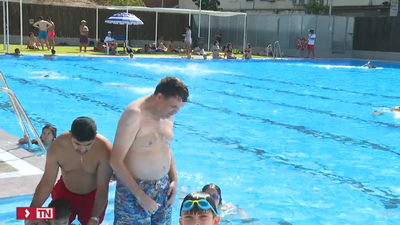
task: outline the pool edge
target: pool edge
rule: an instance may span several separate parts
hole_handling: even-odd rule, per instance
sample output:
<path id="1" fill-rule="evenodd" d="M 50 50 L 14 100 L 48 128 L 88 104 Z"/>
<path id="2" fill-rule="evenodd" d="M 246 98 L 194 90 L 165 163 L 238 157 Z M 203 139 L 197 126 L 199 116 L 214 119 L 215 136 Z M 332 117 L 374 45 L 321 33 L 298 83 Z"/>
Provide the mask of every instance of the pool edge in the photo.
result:
<path id="1" fill-rule="evenodd" d="M 41 178 L 43 174 L 36 173 L 25 175 L 21 174 L 23 175 L 17 176 L 0 178 L 0 199 L 8 198 L 26 195 L 30 195 L 34 194 L 35 189 Z M 2 154 L 12 155 L 14 159 L 19 158 L 15 161 L 21 160 L 24 165 L 28 164 L 30 165 L 24 168 L 28 170 L 34 167 L 39 171 L 44 171 L 45 163 L 45 157 L 39 157 L 22 148 L 17 145 L 17 142 L 19 138 L 1 129 L 0 130 L 0 149 L 4 150 Z"/>

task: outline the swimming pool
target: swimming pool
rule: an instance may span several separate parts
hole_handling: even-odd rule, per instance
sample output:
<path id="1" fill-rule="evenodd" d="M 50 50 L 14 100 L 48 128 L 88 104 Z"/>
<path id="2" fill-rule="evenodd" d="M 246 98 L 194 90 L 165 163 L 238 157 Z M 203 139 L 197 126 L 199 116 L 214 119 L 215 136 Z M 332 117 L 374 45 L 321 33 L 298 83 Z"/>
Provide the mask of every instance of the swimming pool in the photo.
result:
<path id="1" fill-rule="evenodd" d="M 6 76 L 10 87 L 16 94 L 38 130 L 47 122 L 55 124 L 60 132 L 68 130 L 73 119 L 82 115 L 94 118 L 98 124 L 98 131 L 113 142 L 118 119 L 124 108 L 132 101 L 139 97 L 152 92 L 160 79 L 167 75 L 179 76 L 189 87 L 191 101 L 177 115 L 175 121 L 175 140 L 172 145 L 176 160 L 180 185 L 185 185 L 191 192 L 213 181 L 221 187 L 224 200 L 240 206 L 252 217 L 259 219 L 258 224 L 274 224 L 281 219 L 297 225 L 330 224 L 395 224 L 400 218 L 399 151 L 398 142 L 400 119 L 391 114 L 380 116 L 370 115 L 374 110 L 397 105 L 400 98 L 399 82 L 400 65 L 390 63 L 374 63 L 380 68 L 373 70 L 359 68 L 364 62 L 353 60 L 336 60 L 214 61 L 143 58 L 132 60 L 116 58 L 83 58 L 65 57 L 49 60 L 26 56 L 20 59 L 8 57 L 0 61 L 0 69 Z M 29 205 L 31 196 L 0 200 L 0 221 L 6 224 L 20 224 L 15 221 L 15 207 Z M 21 131 L 4 93 L 0 98 L 0 127 L 15 135 L 22 136 Z M 113 219 L 112 206 L 114 195 L 112 186 L 106 222 L 111 223 Z M 174 206 L 173 221 L 177 225 L 180 202 L 178 197 Z M 233 224 L 242 224 L 234 220 Z"/>

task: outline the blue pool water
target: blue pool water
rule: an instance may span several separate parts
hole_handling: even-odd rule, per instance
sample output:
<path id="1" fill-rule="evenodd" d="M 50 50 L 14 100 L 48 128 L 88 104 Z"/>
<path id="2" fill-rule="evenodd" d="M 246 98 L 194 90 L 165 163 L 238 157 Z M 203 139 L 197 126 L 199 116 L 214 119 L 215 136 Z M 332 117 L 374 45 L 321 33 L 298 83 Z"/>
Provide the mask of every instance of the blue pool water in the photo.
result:
<path id="1" fill-rule="evenodd" d="M 222 188 L 223 199 L 244 209 L 250 217 L 259 219 L 255 224 L 275 224 L 282 220 L 298 225 L 331 224 L 365 225 L 370 224 L 400 224 L 400 178 L 398 138 L 400 134 L 400 117 L 390 114 L 379 116 L 372 115 L 373 111 L 399 105 L 400 64 L 376 63 L 379 68 L 373 71 L 359 67 L 366 62 L 351 60 L 339 60 L 213 61 L 170 59 L 152 59 L 86 58 L 63 57 L 51 60 L 28 57 L 17 58 L 5 57 L 0 62 L 0 69 L 6 76 L 10 87 L 16 94 L 38 130 L 46 123 L 54 123 L 60 131 L 68 131 L 73 119 L 82 115 L 92 117 L 98 122 L 98 131 L 113 141 L 118 120 L 124 108 L 132 101 L 153 91 L 159 80 L 168 74 L 179 77 L 188 85 L 190 92 L 190 101 L 175 118 L 175 140 L 172 145 L 176 160 L 180 186 L 184 186 L 190 191 L 201 189 L 207 183 L 214 182 Z M 32 196 L 0 199 L 0 220 L 5 224 L 22 224 L 15 221 L 15 207 L 29 205 Z M 0 128 L 19 136 L 23 135 L 4 93 L 0 98 Z M 113 218 L 113 185 L 105 222 L 111 224 Z M 173 224 L 177 224 L 180 201 L 178 197 L 174 207 Z M 239 220 L 230 224 L 242 224 Z M 178 195 L 184 195 L 180 188 Z"/>

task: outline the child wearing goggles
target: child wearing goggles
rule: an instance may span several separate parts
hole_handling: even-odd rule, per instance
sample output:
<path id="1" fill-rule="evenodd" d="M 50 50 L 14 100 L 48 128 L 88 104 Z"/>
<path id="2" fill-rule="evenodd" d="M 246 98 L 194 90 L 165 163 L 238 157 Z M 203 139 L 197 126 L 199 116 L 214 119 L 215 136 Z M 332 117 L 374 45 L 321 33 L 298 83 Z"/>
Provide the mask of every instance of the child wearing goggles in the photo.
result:
<path id="1" fill-rule="evenodd" d="M 221 216 L 222 217 L 224 221 L 234 220 L 238 220 L 244 222 L 248 222 L 257 221 L 258 219 L 253 218 L 249 218 L 248 214 L 242 209 L 237 206 L 232 204 L 233 203 L 223 203 L 222 200 L 221 190 L 220 187 L 214 184 L 210 183 L 210 184 L 205 185 L 202 190 L 202 192 L 204 192 L 210 195 L 213 199 L 217 207 L 217 211 L 220 212 Z"/>
<path id="2" fill-rule="evenodd" d="M 210 195 L 206 193 L 196 191 L 198 192 L 193 192 L 187 195 L 183 200 L 180 211 L 180 220 L 179 218 L 180 225 L 218 225 L 220 221 L 220 218 L 217 212 L 217 208 L 214 201 Z"/>

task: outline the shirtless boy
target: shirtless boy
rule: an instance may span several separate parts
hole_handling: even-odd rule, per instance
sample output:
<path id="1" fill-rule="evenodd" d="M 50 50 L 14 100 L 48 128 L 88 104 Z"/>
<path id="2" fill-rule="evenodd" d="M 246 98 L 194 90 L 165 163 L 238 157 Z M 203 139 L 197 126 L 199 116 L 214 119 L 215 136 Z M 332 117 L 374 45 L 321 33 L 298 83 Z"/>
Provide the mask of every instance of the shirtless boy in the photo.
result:
<path id="1" fill-rule="evenodd" d="M 112 147 L 110 142 L 104 137 L 97 133 L 97 126 L 93 119 L 86 117 L 79 117 L 73 121 L 70 131 L 61 134 L 52 144 L 47 152 L 45 170 L 42 178 L 36 189 L 31 205 L 31 207 L 41 207 L 51 193 L 53 200 L 61 198 L 68 200 L 71 207 L 71 213 L 69 219 L 70 224 L 77 215 L 80 223 L 84 225 L 95 225 L 99 224 L 103 221 L 108 200 L 109 182 L 113 171 L 109 165 L 109 157 Z M 60 167 L 62 175 L 53 188 L 58 173 Z M 26 221 L 25 224 L 34 224 L 34 221 Z"/>
<path id="2" fill-rule="evenodd" d="M 34 36 L 33 32 L 30 32 L 29 34 L 27 46 L 28 49 L 38 49 L 37 40 L 38 39 Z"/>
<path id="3" fill-rule="evenodd" d="M 124 111 L 119 121 L 110 162 L 117 178 L 114 208 L 114 224 L 141 224 L 164 225 L 171 224 L 171 212 L 177 191 L 178 183 L 174 159 L 170 146 L 173 139 L 173 117 L 186 102 L 189 95 L 186 85 L 179 78 L 165 77 L 159 82 L 154 93 L 132 102 Z"/>
<path id="4" fill-rule="evenodd" d="M 49 51 L 50 49 L 50 48 L 48 40 L 48 34 L 47 32 L 48 28 L 52 27 L 52 24 L 45 20 L 44 20 L 42 16 L 41 16 L 37 22 L 33 24 L 33 26 L 39 29 L 39 33 L 38 37 L 40 44 L 41 42 L 42 50 L 44 50 L 44 44 L 45 42 L 48 49 Z"/>

